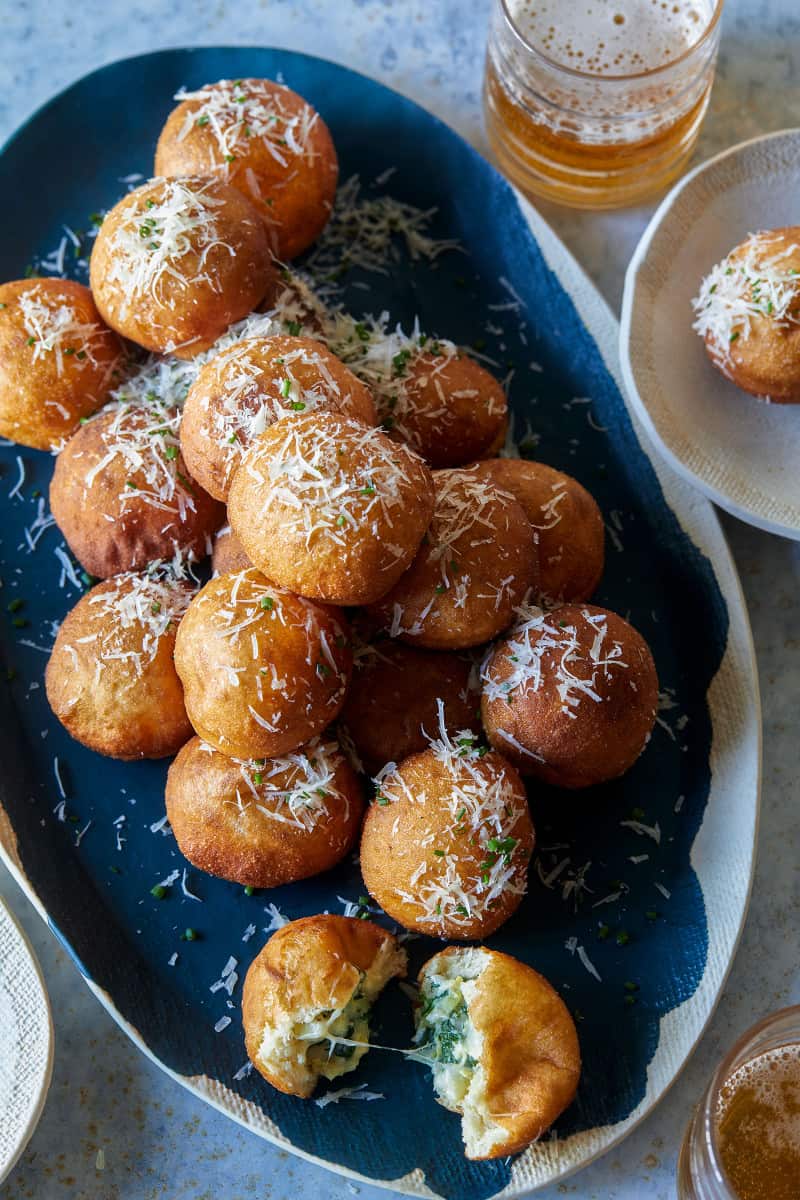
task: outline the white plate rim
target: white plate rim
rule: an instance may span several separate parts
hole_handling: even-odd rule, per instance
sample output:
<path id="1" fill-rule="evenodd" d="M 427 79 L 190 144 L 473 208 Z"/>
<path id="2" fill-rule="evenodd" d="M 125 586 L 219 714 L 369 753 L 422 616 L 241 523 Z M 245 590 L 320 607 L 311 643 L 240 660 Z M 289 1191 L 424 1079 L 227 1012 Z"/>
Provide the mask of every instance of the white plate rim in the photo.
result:
<path id="1" fill-rule="evenodd" d="M 640 239 L 626 270 L 619 328 L 619 358 L 625 397 L 643 425 L 649 438 L 674 470 L 685 480 L 703 492 L 708 498 L 735 517 L 757 528 L 795 540 L 800 540 L 800 514 L 796 524 L 772 520 L 762 516 L 732 498 L 723 490 L 708 482 L 703 476 L 692 470 L 662 437 L 639 390 L 631 357 L 631 334 L 639 273 L 646 259 L 654 238 L 667 218 L 679 196 L 699 177 L 713 170 L 722 162 L 768 141 L 794 136 L 800 139 L 800 127 L 790 127 L 747 139 L 711 157 L 689 171 L 670 191 L 658 206 Z"/>
<path id="2" fill-rule="evenodd" d="M 40 1120 L 47 1098 L 51 1082 L 54 1062 L 54 1032 L 51 1006 L 42 970 L 28 937 L 16 916 L 5 901 L 0 897 L 0 924 L 5 923 L 10 927 L 19 940 L 21 954 L 25 957 L 39 988 L 39 1004 L 46 1016 L 47 1045 L 44 1069 L 38 1081 L 26 1122 L 20 1133 L 18 1144 L 8 1160 L 0 1165 L 0 1185 L 10 1175 L 27 1146 Z"/>

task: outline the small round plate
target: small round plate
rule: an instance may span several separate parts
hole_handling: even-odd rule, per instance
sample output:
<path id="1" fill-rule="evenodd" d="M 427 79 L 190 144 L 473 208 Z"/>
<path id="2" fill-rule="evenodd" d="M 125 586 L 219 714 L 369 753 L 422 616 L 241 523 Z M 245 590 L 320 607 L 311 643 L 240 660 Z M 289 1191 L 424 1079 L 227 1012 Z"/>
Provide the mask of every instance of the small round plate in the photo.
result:
<path id="1" fill-rule="evenodd" d="M 20 1157 L 35 1129 L 44 1106 L 51 1078 L 53 1059 L 53 1030 L 48 998 L 40 969 L 28 941 L 5 905 L 0 900 L 0 1183 L 6 1178 Z"/>
<path id="2" fill-rule="evenodd" d="M 725 378 L 710 364 L 699 336 L 692 330 L 693 312 L 691 302 L 708 270 L 751 232 L 800 223 L 800 129 L 791 129 L 742 143 L 695 168 L 670 192 L 654 215 L 637 248 L 626 274 L 621 323 L 620 345 L 623 379 L 631 402 L 656 445 L 678 472 L 725 509 L 749 524 L 800 540 L 800 408 L 793 405 L 769 405 L 746 394 Z"/>

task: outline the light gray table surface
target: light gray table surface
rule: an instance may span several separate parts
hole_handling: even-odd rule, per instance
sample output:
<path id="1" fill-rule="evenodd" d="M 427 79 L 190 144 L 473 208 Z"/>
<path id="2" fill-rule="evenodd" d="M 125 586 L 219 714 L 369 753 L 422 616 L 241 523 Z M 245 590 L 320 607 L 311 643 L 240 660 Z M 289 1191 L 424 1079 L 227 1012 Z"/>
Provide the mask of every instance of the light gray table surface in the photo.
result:
<path id="1" fill-rule="evenodd" d="M 43 1118 L 23 1158 L 0 1192 L 0 1200 L 189 1200 L 306 1200 L 380 1199 L 389 1193 L 340 1178 L 260 1141 L 182 1090 L 134 1048 L 97 1003 L 2 866 L 0 892 L 18 914 L 39 955 L 49 988 L 57 1036 L 53 1083 Z M 6 0 L 0 46 L 0 139 L 56 91 L 93 68 L 123 56 L 170 46 L 209 44 L 276 45 L 335 59 L 379 79 L 435 112 L 481 149 L 486 149 L 480 114 L 480 84 L 489 0 L 130 0 Z M 565 1183 L 538 1193 L 545 1200 L 568 1194 L 591 1200 L 665 1200 L 673 1196 L 677 1147 L 690 1109 L 725 1047 L 757 1017 L 784 1004 L 800 1002 L 800 874 L 797 868 L 800 827 L 798 724 L 800 708 L 800 547 L 723 517 L 750 609 L 760 674 L 764 727 L 763 797 L 756 878 L 746 929 L 720 1004 L 695 1055 L 663 1102 L 621 1146 Z M 756 133 L 800 124 L 800 10 L 795 0 L 727 0 L 718 74 L 697 160 Z M 652 208 L 607 214 L 584 214 L 542 205 L 545 215 L 618 311 L 625 267 Z M 97 1169 L 99 1149 L 104 1151 L 105 1169 Z"/>

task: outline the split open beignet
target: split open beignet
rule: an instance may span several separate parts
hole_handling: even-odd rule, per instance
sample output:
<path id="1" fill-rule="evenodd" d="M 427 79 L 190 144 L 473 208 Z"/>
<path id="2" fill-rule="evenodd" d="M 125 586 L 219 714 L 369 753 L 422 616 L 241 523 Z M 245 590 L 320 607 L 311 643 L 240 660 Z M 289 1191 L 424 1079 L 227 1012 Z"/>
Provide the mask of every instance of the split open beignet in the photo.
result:
<path id="1" fill-rule="evenodd" d="M 247 972 L 243 996 L 243 1016 L 247 1053 L 259 1073 L 278 1090 L 304 1098 L 311 1096 L 321 1076 L 329 1081 L 354 1070 L 369 1048 L 369 1015 L 373 1003 L 390 979 L 406 975 L 407 958 L 393 935 L 370 921 L 330 914 L 319 914 L 290 922 L 273 934 Z"/>

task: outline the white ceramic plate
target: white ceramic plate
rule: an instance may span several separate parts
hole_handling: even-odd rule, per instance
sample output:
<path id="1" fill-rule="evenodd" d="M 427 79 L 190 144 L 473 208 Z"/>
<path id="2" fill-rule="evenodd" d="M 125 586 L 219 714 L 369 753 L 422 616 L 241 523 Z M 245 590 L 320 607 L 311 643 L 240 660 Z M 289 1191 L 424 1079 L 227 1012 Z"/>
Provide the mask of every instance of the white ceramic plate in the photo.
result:
<path id="1" fill-rule="evenodd" d="M 692 301 L 705 274 L 735 245 L 756 230 L 800 223 L 800 129 L 791 129 L 743 143 L 706 162 L 687 175 L 662 202 L 641 240 L 627 270 L 620 333 L 621 368 L 628 396 L 646 430 L 672 465 L 718 504 L 747 523 L 800 540 L 800 406 L 764 404 L 738 389 L 710 365 L 700 338 L 692 331 Z"/>
<path id="2" fill-rule="evenodd" d="M 53 1030 L 48 999 L 39 966 L 25 936 L 4 904 L 0 900 L 0 1183 L 9 1174 L 30 1139 L 41 1115 L 51 1079 L 53 1056 Z"/>

